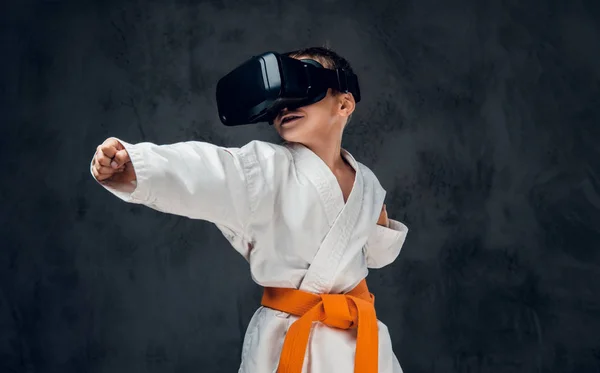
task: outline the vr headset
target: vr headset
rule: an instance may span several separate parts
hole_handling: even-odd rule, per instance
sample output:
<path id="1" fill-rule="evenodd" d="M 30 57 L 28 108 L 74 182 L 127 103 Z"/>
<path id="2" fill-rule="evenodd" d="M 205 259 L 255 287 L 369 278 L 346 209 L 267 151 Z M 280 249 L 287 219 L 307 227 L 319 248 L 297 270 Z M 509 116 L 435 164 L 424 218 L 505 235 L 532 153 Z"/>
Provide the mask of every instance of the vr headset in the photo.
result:
<path id="1" fill-rule="evenodd" d="M 291 110 L 318 102 L 326 96 L 328 87 L 346 93 L 352 93 L 356 102 L 360 101 L 361 97 L 357 76 L 343 69 L 326 69 L 319 62 L 309 59 L 299 60 L 273 52 L 268 52 L 251 58 L 237 67 L 218 81 L 216 95 L 219 116 L 222 123 L 227 126 L 234 126 L 264 122 L 272 123 L 280 111 L 285 108 Z"/>

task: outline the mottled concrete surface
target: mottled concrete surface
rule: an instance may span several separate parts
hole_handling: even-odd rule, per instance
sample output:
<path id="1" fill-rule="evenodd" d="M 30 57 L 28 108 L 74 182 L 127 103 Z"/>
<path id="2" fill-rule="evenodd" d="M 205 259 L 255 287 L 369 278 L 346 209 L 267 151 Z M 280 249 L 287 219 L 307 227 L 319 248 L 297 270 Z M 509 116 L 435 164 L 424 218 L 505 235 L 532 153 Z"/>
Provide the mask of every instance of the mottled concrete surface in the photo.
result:
<path id="1" fill-rule="evenodd" d="M 328 43 L 350 59 L 361 78 L 364 98 L 345 138 L 345 146 L 375 171 L 388 191 L 388 211 L 412 228 L 404 249 L 396 263 L 369 276 L 370 285 L 376 294 L 379 317 L 389 326 L 397 354 L 406 372 L 600 372 L 600 7 L 596 1 L 305 1 L 9 1 L 0 5 L 2 52 L 0 150 L 0 224 L 0 372 L 237 372 L 243 332 L 260 299 L 260 289 L 252 283 L 245 263 L 210 223 L 171 216 L 121 202 L 98 186 L 87 171 L 95 146 L 109 136 L 162 143 L 196 139 L 234 147 L 255 139 L 278 141 L 269 125 L 227 128 L 218 123 L 214 93 L 217 78 L 253 53 Z"/>

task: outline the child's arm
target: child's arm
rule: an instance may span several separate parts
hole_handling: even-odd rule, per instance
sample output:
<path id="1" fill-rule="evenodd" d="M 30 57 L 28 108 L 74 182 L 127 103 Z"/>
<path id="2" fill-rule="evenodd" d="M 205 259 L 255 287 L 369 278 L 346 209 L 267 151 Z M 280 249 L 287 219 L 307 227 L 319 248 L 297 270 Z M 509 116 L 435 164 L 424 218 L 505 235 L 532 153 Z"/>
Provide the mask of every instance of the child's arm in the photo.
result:
<path id="1" fill-rule="evenodd" d="M 117 139 L 123 146 L 129 155 L 135 174 L 135 181 L 127 183 L 110 179 L 99 182 L 109 191 L 126 202 L 146 205 L 159 211 L 208 221 L 225 226 L 237 233 L 243 234 L 251 212 L 246 172 L 252 165 L 256 165 L 256 159 L 252 149 L 223 148 L 212 144 L 201 142 L 184 142 L 167 145 L 157 145 L 149 142 L 132 144 Z"/>
<path id="2" fill-rule="evenodd" d="M 408 230 L 405 225 L 398 221 L 388 218 L 385 204 L 383 206 L 380 217 L 377 223 L 377 227 L 368 239 L 365 249 L 367 264 L 368 268 L 381 268 L 391 263 L 397 258 L 404 243 Z"/>

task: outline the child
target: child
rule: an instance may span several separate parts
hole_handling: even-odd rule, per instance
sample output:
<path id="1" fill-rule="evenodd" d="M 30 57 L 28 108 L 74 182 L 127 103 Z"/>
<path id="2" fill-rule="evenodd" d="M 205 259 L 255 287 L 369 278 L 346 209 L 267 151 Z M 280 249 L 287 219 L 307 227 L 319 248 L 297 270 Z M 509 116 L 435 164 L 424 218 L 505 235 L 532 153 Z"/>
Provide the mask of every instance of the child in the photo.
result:
<path id="1" fill-rule="evenodd" d="M 111 137 L 98 147 L 91 166 L 92 175 L 108 190 L 126 202 L 142 204 L 160 211 L 213 222 L 238 252 L 249 262 L 252 278 L 265 289 L 262 304 L 251 320 L 244 339 L 240 373 L 302 372 L 313 373 L 349 372 L 364 373 L 398 373 L 402 371 L 393 351 L 387 327 L 376 319 L 373 299 L 364 280 L 370 268 L 380 268 L 393 262 L 399 253 L 408 231 L 404 224 L 388 218 L 383 202 L 386 193 L 372 172 L 340 147 L 343 131 L 355 108 L 354 95 L 329 89 L 325 98 L 314 104 L 292 110 L 283 109 L 272 123 L 285 142 L 282 146 L 255 140 L 240 148 L 225 148 L 202 142 L 185 142 L 168 145 L 145 143 L 132 144 Z M 352 70 L 347 61 L 329 49 L 316 47 L 292 52 L 288 56 L 299 59 L 313 59 L 326 68 Z"/>

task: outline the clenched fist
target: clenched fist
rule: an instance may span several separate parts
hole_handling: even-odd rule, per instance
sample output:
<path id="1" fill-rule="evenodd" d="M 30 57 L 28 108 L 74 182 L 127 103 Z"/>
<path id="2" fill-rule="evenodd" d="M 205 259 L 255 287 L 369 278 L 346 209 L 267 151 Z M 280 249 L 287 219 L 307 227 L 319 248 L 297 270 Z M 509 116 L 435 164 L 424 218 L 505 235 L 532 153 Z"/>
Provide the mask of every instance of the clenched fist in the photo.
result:
<path id="1" fill-rule="evenodd" d="M 129 155 L 122 144 L 116 138 L 109 138 L 98 146 L 92 164 L 92 172 L 94 177 L 99 181 L 110 181 L 122 183 L 127 183 L 136 180 L 135 172 Z"/>

